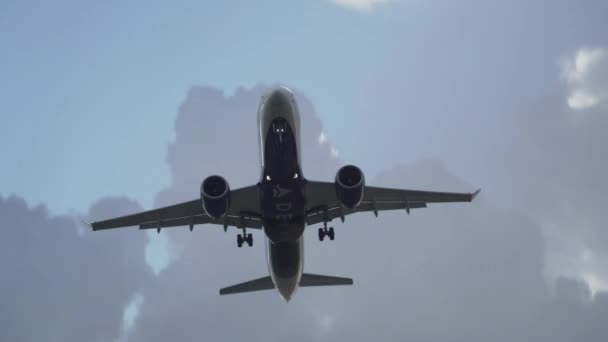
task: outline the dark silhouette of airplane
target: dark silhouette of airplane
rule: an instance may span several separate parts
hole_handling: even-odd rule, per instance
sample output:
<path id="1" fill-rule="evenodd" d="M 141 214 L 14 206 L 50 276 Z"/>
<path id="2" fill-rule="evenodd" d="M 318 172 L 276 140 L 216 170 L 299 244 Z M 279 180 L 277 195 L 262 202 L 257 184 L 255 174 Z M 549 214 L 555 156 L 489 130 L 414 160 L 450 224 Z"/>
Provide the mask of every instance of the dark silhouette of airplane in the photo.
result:
<path id="1" fill-rule="evenodd" d="M 232 190 L 225 179 L 217 175 L 210 176 L 203 180 L 200 191 L 200 198 L 166 207 L 92 223 L 93 230 L 100 230 L 138 225 L 140 229 L 156 229 L 159 233 L 164 227 L 189 226 L 191 232 L 197 224 L 213 224 L 222 225 L 226 231 L 229 225 L 243 230 L 237 237 L 237 246 L 253 245 L 253 237 L 246 229 L 263 229 L 266 235 L 267 261 L 270 275 L 257 279 L 221 289 L 220 295 L 272 289 L 276 289 L 287 302 L 299 287 L 337 285 L 352 285 L 353 281 L 349 278 L 303 273 L 303 234 L 305 227 L 322 223 L 323 227 L 318 229 L 318 237 L 322 242 L 326 237 L 333 241 L 335 236 L 334 227 L 327 227 L 328 222 L 339 217 L 343 223 L 345 216 L 359 212 L 372 212 L 377 216 L 380 210 L 405 210 L 409 215 L 410 209 L 425 208 L 427 203 L 450 202 L 471 202 L 479 192 L 467 193 L 454 193 L 396 189 L 366 186 L 362 171 L 354 165 L 343 166 L 337 172 L 334 182 L 311 181 L 305 178 L 301 169 L 300 132 L 300 121 L 298 107 L 293 93 L 285 87 L 278 87 L 263 96 L 258 111 L 259 142 L 261 161 L 260 181 L 254 185 Z"/>

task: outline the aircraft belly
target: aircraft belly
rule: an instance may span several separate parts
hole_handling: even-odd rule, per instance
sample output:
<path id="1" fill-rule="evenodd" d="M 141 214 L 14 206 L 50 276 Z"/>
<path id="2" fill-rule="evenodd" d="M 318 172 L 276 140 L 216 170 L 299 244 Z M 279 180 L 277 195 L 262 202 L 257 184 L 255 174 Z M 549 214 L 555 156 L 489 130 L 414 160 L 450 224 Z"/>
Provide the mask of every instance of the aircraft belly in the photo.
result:
<path id="1" fill-rule="evenodd" d="M 298 287 L 303 271 L 303 237 L 296 240 L 285 242 L 275 243 L 267 238 L 267 253 L 269 270 L 273 283 L 283 298 L 287 300 L 294 294 Z"/>
<path id="2" fill-rule="evenodd" d="M 284 89 L 273 92 L 265 100 L 259 112 L 262 173 L 259 185 L 261 190 L 261 207 L 264 230 L 267 237 L 267 259 L 269 271 L 274 285 L 285 300 L 289 300 L 298 287 L 303 271 L 303 234 L 305 227 L 305 215 L 304 180 L 300 166 L 299 139 L 299 116 L 292 94 Z"/>
<path id="3" fill-rule="evenodd" d="M 305 223 L 305 201 L 303 192 L 304 182 L 297 159 L 296 137 L 289 124 L 277 118 L 277 123 L 272 125 L 266 134 L 263 173 L 260 185 L 263 222 L 266 235 L 275 242 L 295 241 L 303 234 Z"/>

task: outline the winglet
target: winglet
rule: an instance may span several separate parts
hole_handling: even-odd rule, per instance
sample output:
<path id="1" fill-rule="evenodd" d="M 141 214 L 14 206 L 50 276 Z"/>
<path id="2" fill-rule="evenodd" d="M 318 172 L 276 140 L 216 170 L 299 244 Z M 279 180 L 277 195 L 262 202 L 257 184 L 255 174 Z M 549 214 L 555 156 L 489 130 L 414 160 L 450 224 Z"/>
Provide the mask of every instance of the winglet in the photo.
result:
<path id="1" fill-rule="evenodd" d="M 471 194 L 471 201 L 473 201 L 480 192 L 481 190 L 481 188 L 477 190 Z"/>
<path id="2" fill-rule="evenodd" d="M 94 230 L 94 229 L 91 223 L 81 219 L 81 222 L 85 225 Z"/>

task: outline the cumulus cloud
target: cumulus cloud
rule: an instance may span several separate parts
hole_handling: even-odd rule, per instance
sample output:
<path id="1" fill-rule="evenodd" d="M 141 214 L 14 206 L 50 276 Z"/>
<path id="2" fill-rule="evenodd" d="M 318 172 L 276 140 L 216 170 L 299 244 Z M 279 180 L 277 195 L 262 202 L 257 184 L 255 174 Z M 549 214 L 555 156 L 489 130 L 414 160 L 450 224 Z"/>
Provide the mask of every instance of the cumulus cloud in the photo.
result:
<path id="1" fill-rule="evenodd" d="M 608 161 L 600 156 L 605 155 L 604 147 L 608 143 L 605 132 L 608 128 L 608 119 L 601 106 L 587 107 L 586 112 L 590 114 L 579 120 L 572 120 L 571 110 L 563 105 L 563 94 L 556 93 L 534 103 L 528 102 L 514 108 L 505 122 L 510 122 L 509 126 L 517 128 L 520 132 L 506 153 L 500 155 L 502 169 L 494 171 L 510 186 L 511 200 L 519 210 L 531 216 L 539 223 L 548 245 L 545 263 L 545 271 L 550 278 L 569 277 L 586 282 L 593 293 L 606 290 L 608 279 L 608 234 L 605 229 L 604 198 L 608 190 L 608 183 L 605 176 L 608 171 Z"/>
<path id="2" fill-rule="evenodd" d="M 318 141 L 318 143 L 322 145 L 323 144 L 327 142 L 327 137 L 323 131 L 319 134 Z"/>
<path id="3" fill-rule="evenodd" d="M 330 152 L 332 157 L 337 158 L 339 156 L 339 152 L 337 148 L 333 147 L 331 147 Z"/>
<path id="4" fill-rule="evenodd" d="M 334 3 L 339 6 L 358 11 L 365 12 L 369 11 L 378 6 L 388 2 L 388 0 L 330 0 Z"/>
<path id="5" fill-rule="evenodd" d="M 0 341 L 111 341 L 121 336 L 124 324 L 123 312 L 137 291 L 149 280 L 150 274 L 144 260 L 144 248 L 147 238 L 137 232 L 120 232 L 94 233 L 89 230 L 80 230 L 74 219 L 68 215 L 53 216 L 42 206 L 32 208 L 23 200 L 15 196 L 4 198 L 0 196 L 0 269 L 2 273 L 0 284 Z M 101 200 L 92 206 L 87 216 L 104 217 L 142 209 L 133 202 L 122 198 Z"/>
<path id="6" fill-rule="evenodd" d="M 222 297 L 217 294 L 219 288 L 267 274 L 262 232 L 254 232 L 254 248 L 237 249 L 234 242 L 235 231 L 213 226 L 200 226 L 192 233 L 186 228 L 165 229 L 161 235 L 175 253 L 155 277 L 146 262 L 147 235 L 135 229 L 100 232 L 79 231 L 70 217 L 50 217 L 43 208 L 30 209 L 22 200 L 11 198 L 0 202 L 0 215 L 5 238 L 0 241 L 2 269 L 8 273 L 1 292 L 13 294 L 0 305 L 1 340 L 49 340 L 49 335 L 60 341 L 105 340 L 132 341 L 199 340 L 202 335 L 210 339 L 286 340 L 407 340 L 467 341 L 491 338 L 496 341 L 569 341 L 574 340 L 603 341 L 608 333 L 604 321 L 608 311 L 608 295 L 602 292 L 603 276 L 591 267 L 575 276 L 567 271 L 568 263 L 549 257 L 547 231 L 556 232 L 559 238 L 575 237 L 586 247 L 580 258 L 590 264 L 601 262 L 607 235 L 601 229 L 603 208 L 599 200 L 605 192 L 606 163 L 600 158 L 588 158 L 583 151 L 599 156 L 608 117 L 595 115 L 573 129 L 557 102 L 532 117 L 523 110 L 515 120 L 526 120 L 528 129 L 546 134 L 527 134 L 506 158 L 513 166 L 506 168 L 520 205 L 506 210 L 486 202 L 487 191 L 472 204 L 435 204 L 407 215 L 404 211 L 349 216 L 344 224 L 335 221 L 336 241 L 318 242 L 310 229 L 305 233 L 306 271 L 354 277 L 354 287 L 302 288 L 288 306 L 272 291 Z M 227 96 L 213 87 L 193 87 L 177 112 L 175 141 L 168 148 L 167 160 L 171 171 L 172 184 L 157 195 L 157 206 L 197 197 L 198 183 L 208 174 L 221 173 L 237 186 L 255 182 L 259 176 L 254 109 L 265 87 L 260 86 Z M 444 162 L 432 159 L 394 166 L 369 179 L 371 185 L 455 191 L 472 191 L 474 180 L 455 177 Z M 296 91 L 302 112 L 304 173 L 311 179 L 331 179 L 339 165 L 328 144 L 318 144 L 323 129 L 310 101 Z M 92 205 L 88 218 L 99 219 L 142 209 L 127 199 L 107 199 Z M 550 287 L 546 281 L 547 266 L 554 271 Z M 567 132 L 574 141 L 557 142 Z M 594 181 L 580 187 L 580 177 Z M 271 322 L 275 329 L 259 329 Z M 25 324 L 38 327 L 33 331 L 26 330 Z"/>
<path id="7" fill-rule="evenodd" d="M 332 242 L 318 242 L 308 229 L 306 233 L 306 271 L 355 277 L 355 286 L 346 288 L 302 289 L 287 306 L 273 291 L 223 297 L 216 295 L 219 288 L 263 275 L 267 272 L 261 232 L 254 232 L 254 248 L 237 249 L 234 242 L 235 231 L 224 232 L 216 226 L 200 226 L 191 234 L 186 228 L 162 231 L 179 254 L 142 292 L 144 299 L 129 341 L 198 340 L 202 330 L 208 338 L 221 339 L 280 340 L 289 337 L 296 340 L 327 340 L 346 339 L 356 341 L 375 339 L 392 340 L 415 339 L 451 341 L 478 340 L 490 336 L 499 341 L 571 340 L 573 331 L 582 331 L 586 340 L 600 341 L 606 333 L 601 316 L 607 309 L 606 295 L 600 292 L 593 294 L 586 282 L 558 275 L 550 288 L 545 279 L 546 243 L 542 225 L 525 212 L 493 208 L 484 201 L 485 194 L 472 204 L 434 205 L 408 215 L 404 212 L 381 213 L 379 219 L 361 213 L 347 218 L 345 225 L 334 221 L 337 238 Z M 213 172 L 228 175 L 229 181 L 241 185 L 256 180 L 257 165 L 255 149 L 241 151 L 256 139 L 251 111 L 264 88 L 241 89 L 229 97 L 211 87 L 194 87 L 177 114 L 175 142 L 170 145 L 168 158 L 174 182 L 157 197 L 158 204 L 191 198 L 203 176 Z M 428 160 L 394 167 L 369 180 L 372 185 L 459 191 L 473 190 L 474 186 L 452 175 L 444 162 Z M 319 143 L 322 127 L 306 97 L 297 94 L 302 105 L 304 169 L 309 178 L 331 179 L 339 164 L 332 156 L 330 145 Z M 216 131 L 236 120 L 252 123 L 235 128 L 235 138 L 229 143 L 217 145 L 221 136 Z M 277 329 L 259 330 L 270 320 Z M 202 158 L 193 160 L 192 155 L 205 156 L 214 162 Z"/>
<path id="8" fill-rule="evenodd" d="M 471 204 L 434 205 L 408 215 L 404 212 L 381 213 L 379 218 L 363 214 L 348 217 L 345 224 L 335 223 L 337 238 L 333 243 L 320 242 L 307 230 L 306 237 L 306 271 L 351 276 L 356 280 L 353 287 L 300 289 L 296 297 L 287 305 L 272 291 L 222 297 L 216 295 L 219 287 L 260 276 L 266 272 L 262 247 L 257 239 L 253 249 L 237 249 L 232 240 L 234 236 L 210 228 L 194 233 L 176 231 L 170 234 L 182 241 L 183 254 L 146 289 L 146 300 L 130 341 L 198 340 L 202 331 L 209 338 L 220 339 L 279 340 L 291 336 L 293 340 L 343 340 L 364 341 L 375 339 L 398 341 L 409 339 L 448 341 L 470 341 L 491 337 L 498 341 L 568 341 L 578 334 L 588 341 L 601 341 L 607 332 L 602 320 L 608 306 L 608 298 L 600 292 L 592 301 L 588 285 L 575 280 L 560 277 L 551 291 L 543 277 L 544 240 L 541 227 L 528 217 L 509 210 L 490 208 L 482 198 Z M 370 182 L 382 186 L 395 186 L 458 190 L 468 190 L 472 186 L 449 174 L 443 162 L 428 160 L 396 167 L 382 173 Z M 274 329 L 259 329 L 269 322 L 273 322 Z"/>
<path id="9" fill-rule="evenodd" d="M 339 151 L 334 145 L 330 143 L 328 138 L 326 134 L 322 131 L 319 135 L 318 137 L 318 141 L 319 145 L 323 145 L 327 144 L 329 147 L 329 152 L 331 156 L 335 159 L 339 158 Z"/>
<path id="10" fill-rule="evenodd" d="M 608 89 L 608 51 L 604 48 L 581 48 L 572 56 L 564 60 L 562 64 L 562 74 L 565 81 L 569 88 L 569 93 L 567 99 L 568 106 L 573 109 L 580 110 L 591 108 L 606 100 Z"/>

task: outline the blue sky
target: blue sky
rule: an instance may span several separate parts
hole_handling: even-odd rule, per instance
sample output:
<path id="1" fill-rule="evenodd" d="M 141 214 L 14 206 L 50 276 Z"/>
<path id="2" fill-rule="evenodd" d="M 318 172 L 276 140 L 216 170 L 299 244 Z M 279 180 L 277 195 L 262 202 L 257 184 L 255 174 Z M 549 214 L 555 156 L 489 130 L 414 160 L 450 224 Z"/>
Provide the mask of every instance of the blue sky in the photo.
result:
<path id="1" fill-rule="evenodd" d="M 149 207 L 155 193 L 169 180 L 165 159 L 167 143 L 172 139 L 173 123 L 178 107 L 192 85 L 213 85 L 231 93 L 236 87 L 283 82 L 296 87 L 311 98 L 333 141 L 348 145 L 349 133 L 341 127 L 346 120 L 354 130 L 361 120 L 351 120 L 357 103 L 352 96 L 357 86 L 378 60 L 377 54 L 391 43 L 382 38 L 384 31 L 390 30 L 392 12 L 379 8 L 374 16 L 338 7 L 326 1 L 292 2 L 222 2 L 190 1 L 171 3 L 158 1 L 58 2 L 9 1 L 1 4 L 0 35 L 3 50 L 0 67 L 0 113 L 3 124 L 0 129 L 0 153 L 6 162 L 0 172 L 0 193 L 19 193 L 32 203 L 45 203 L 55 212 L 86 209 L 94 198 L 110 194 L 127 194 Z M 342 154 L 348 156 L 349 150 L 344 147 Z"/>

